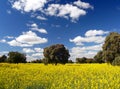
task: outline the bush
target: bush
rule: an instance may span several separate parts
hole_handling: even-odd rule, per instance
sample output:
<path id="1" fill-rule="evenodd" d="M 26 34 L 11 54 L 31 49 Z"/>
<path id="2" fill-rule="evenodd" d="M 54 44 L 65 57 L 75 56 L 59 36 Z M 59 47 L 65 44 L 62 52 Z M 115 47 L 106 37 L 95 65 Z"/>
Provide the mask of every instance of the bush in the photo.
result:
<path id="1" fill-rule="evenodd" d="M 120 56 L 119 56 L 114 59 L 116 60 L 113 60 L 112 65 L 116 66 L 114 65 L 119 66 L 120 66 Z"/>

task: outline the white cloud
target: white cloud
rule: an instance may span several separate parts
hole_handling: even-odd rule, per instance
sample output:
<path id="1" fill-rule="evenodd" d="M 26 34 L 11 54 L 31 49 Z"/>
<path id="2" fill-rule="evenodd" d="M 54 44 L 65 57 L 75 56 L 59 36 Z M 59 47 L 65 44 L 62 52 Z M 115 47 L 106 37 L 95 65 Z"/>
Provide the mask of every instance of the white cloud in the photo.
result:
<path id="1" fill-rule="evenodd" d="M 76 44 L 77 45 L 85 45 L 83 44 L 84 42 L 91 43 L 89 42 L 98 43 L 103 43 L 105 39 L 106 38 L 102 36 L 98 36 L 86 37 L 76 36 L 78 37 L 73 38 L 75 39 L 70 39 L 70 42 L 72 42 Z"/>
<path id="2" fill-rule="evenodd" d="M 35 53 L 31 55 L 34 57 L 38 57 L 43 58 L 43 53 Z"/>
<path id="3" fill-rule="evenodd" d="M 34 31 L 37 31 L 41 33 L 47 34 L 47 31 L 46 30 L 42 28 L 38 28 L 38 25 L 36 23 L 32 23 L 34 24 L 31 24 L 31 28 L 30 29 Z"/>
<path id="4" fill-rule="evenodd" d="M 69 19 L 67 18 L 69 18 L 73 21 L 78 20 L 79 17 L 85 15 L 86 15 L 86 11 L 77 7 L 70 4 L 61 5 L 59 4 L 53 4 L 49 5 L 49 6 L 45 11 L 45 12 L 47 15 L 61 17 Z M 77 12 L 77 13 L 76 14 L 76 12 Z"/>
<path id="5" fill-rule="evenodd" d="M 38 57 L 34 57 L 29 54 L 27 54 L 26 57 L 28 59 L 25 59 L 29 62 L 33 60 L 36 60 L 37 58 Z"/>
<path id="6" fill-rule="evenodd" d="M 41 48 L 34 48 L 35 52 L 43 52 L 43 49 Z"/>
<path id="7" fill-rule="evenodd" d="M 12 7 L 16 9 L 21 11 L 28 12 L 33 11 L 34 12 L 38 10 L 42 10 L 44 6 L 48 1 L 49 0 L 18 0 L 12 3 Z"/>
<path id="8" fill-rule="evenodd" d="M 27 48 L 23 48 L 23 52 L 28 53 L 42 53 L 43 51 L 43 49 L 41 48 L 33 48 L 35 49 Z"/>
<path id="9" fill-rule="evenodd" d="M 15 37 L 11 36 L 6 36 L 3 38 L 12 39 Z"/>
<path id="10" fill-rule="evenodd" d="M 38 14 L 37 14 L 36 18 L 42 20 L 48 20 L 44 17 L 40 16 L 41 13 L 42 14 L 52 16 L 65 18 L 68 19 L 69 19 L 74 22 L 79 19 L 79 17 L 86 15 L 87 11 L 86 13 L 86 9 L 92 8 L 94 7 L 89 4 L 90 3 L 83 2 L 79 0 L 74 2 L 70 4 L 66 3 L 67 4 L 54 4 L 52 0 L 16 0 L 18 1 L 13 1 L 12 4 L 12 8 L 16 9 L 22 12 L 33 12 L 35 14 L 36 12 L 40 12 L 40 14 Z M 47 3 L 50 2 L 50 4 Z"/>
<path id="11" fill-rule="evenodd" d="M 79 46 L 71 48 L 70 51 L 70 56 L 71 54 L 70 60 L 71 58 L 74 62 L 76 58 L 82 58 L 83 57 L 92 58 L 96 55 L 99 50 L 102 50 L 102 44 L 98 44 L 100 45 L 87 46 L 83 47 L 77 47 Z"/>
<path id="12" fill-rule="evenodd" d="M 27 53 L 31 53 L 35 52 L 35 51 L 29 48 L 23 48 L 23 52 Z"/>
<path id="13" fill-rule="evenodd" d="M 42 16 L 37 16 L 36 18 L 40 20 L 46 20 L 48 19 Z"/>
<path id="14" fill-rule="evenodd" d="M 102 50 L 102 44 L 100 44 L 98 45 L 89 46 L 79 47 L 80 46 L 74 47 L 72 48 L 73 52 L 72 50 L 73 53 L 75 50 L 78 50 L 82 52 L 84 51 L 85 53 L 85 51 L 94 50 L 95 51 Z"/>
<path id="15" fill-rule="evenodd" d="M 23 48 L 23 50 L 22 51 L 26 53 L 27 61 L 30 61 L 43 58 L 44 57 L 43 54 L 43 48 Z"/>
<path id="16" fill-rule="evenodd" d="M 27 31 L 29 32 L 23 32 L 23 34 L 17 37 L 13 40 L 8 42 L 9 45 L 12 46 L 18 46 L 22 47 L 33 46 L 33 45 L 46 43 L 48 40 L 46 38 L 42 38 L 40 37 L 35 33 L 31 31 Z"/>
<path id="17" fill-rule="evenodd" d="M 92 8 L 93 10 L 93 5 L 92 7 L 89 3 L 83 2 L 80 0 L 76 1 L 75 0 L 74 4 L 81 8 L 85 9 Z"/>
<path id="18" fill-rule="evenodd" d="M 102 46 L 105 40 L 106 36 L 106 34 L 110 33 L 108 31 L 98 30 L 89 30 L 85 33 L 85 37 L 79 36 L 75 37 L 74 39 L 70 39 L 70 42 L 72 42 L 76 44 L 77 46 L 70 49 L 71 58 L 69 59 L 73 59 L 75 62 L 76 57 L 77 58 L 85 57 L 92 58 L 96 55 L 98 51 L 102 50 Z M 91 44 L 92 44 L 91 46 L 87 46 Z M 87 44 L 84 44 L 85 43 Z M 96 44 L 98 45 L 95 45 Z M 79 45 L 81 46 L 78 46 Z"/>
<path id="19" fill-rule="evenodd" d="M 85 33 L 85 37 L 78 36 L 73 39 L 71 39 L 68 41 L 75 43 L 77 45 L 85 45 L 83 44 L 84 42 L 88 43 L 92 42 L 93 43 L 103 43 L 105 41 L 105 37 L 107 36 L 102 36 L 108 33 L 108 31 L 98 30 L 90 30 Z"/>
<path id="20" fill-rule="evenodd" d="M 110 33 L 108 31 L 98 30 L 90 30 L 86 32 L 85 35 L 85 36 L 89 37 L 90 36 L 102 35 Z"/>
<path id="21" fill-rule="evenodd" d="M 7 43 L 11 46 L 15 46 L 24 47 L 29 47 L 34 45 L 25 43 L 18 42 L 17 40 L 14 40 L 10 41 Z"/>
<path id="22" fill-rule="evenodd" d="M 5 43 L 6 41 L 7 40 L 4 39 L 0 40 L 0 43 Z"/>
<path id="23" fill-rule="evenodd" d="M 35 23 L 34 23 L 30 25 L 32 26 L 30 27 L 34 28 L 38 28 L 38 25 Z"/>
<path id="24" fill-rule="evenodd" d="M 0 54 L 0 56 L 5 55 L 6 55 L 10 52 L 6 51 L 1 51 Z"/>

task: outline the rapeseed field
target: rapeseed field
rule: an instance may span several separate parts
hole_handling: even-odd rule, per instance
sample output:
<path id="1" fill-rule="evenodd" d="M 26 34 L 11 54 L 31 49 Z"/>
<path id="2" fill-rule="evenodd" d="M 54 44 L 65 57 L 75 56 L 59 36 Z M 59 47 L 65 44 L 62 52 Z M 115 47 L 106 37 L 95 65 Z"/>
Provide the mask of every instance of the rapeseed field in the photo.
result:
<path id="1" fill-rule="evenodd" d="M 0 66 L 0 89 L 120 89 L 120 67 L 108 65 L 109 64 L 70 64 L 62 65 L 58 64 L 57 66 L 53 65 L 49 65 L 45 66 L 44 64 L 31 64 L 33 63 L 27 64 L 9 64 L 1 63 Z"/>

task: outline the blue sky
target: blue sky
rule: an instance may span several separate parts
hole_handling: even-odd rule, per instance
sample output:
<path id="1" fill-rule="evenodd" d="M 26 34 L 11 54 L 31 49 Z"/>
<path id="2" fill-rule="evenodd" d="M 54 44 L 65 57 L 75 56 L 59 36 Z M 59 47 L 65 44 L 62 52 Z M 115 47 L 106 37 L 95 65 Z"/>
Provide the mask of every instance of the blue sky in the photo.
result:
<path id="1" fill-rule="evenodd" d="M 33 60 L 37 58 L 43 58 L 43 54 L 42 53 L 44 48 L 53 44 L 58 44 L 56 43 L 64 44 L 69 50 L 71 55 L 70 59 L 75 60 L 76 57 L 94 57 L 94 56 L 98 51 L 102 49 L 102 45 L 104 41 L 107 34 L 108 36 L 109 32 L 116 32 L 120 33 L 120 0 L 1 0 L 0 3 L 0 55 L 6 54 L 10 51 L 18 51 L 24 53 L 26 53 L 28 61 Z"/>

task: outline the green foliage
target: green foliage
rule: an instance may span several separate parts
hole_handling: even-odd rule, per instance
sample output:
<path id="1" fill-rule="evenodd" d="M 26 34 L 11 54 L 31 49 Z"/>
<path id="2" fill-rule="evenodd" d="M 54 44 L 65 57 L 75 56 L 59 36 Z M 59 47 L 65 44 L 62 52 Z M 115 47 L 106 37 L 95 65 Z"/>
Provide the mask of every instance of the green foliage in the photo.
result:
<path id="1" fill-rule="evenodd" d="M 39 59 L 31 61 L 31 63 L 43 63 L 43 60 Z"/>
<path id="2" fill-rule="evenodd" d="M 119 56 L 114 59 L 116 60 L 113 60 L 112 65 L 120 66 L 120 56 Z"/>
<path id="3" fill-rule="evenodd" d="M 51 63 L 55 64 L 59 63 L 63 63 L 64 64 L 68 62 L 68 58 L 70 57 L 69 52 L 64 46 L 63 44 L 55 44 L 57 45 L 53 45 L 49 47 L 44 48 L 44 52 L 43 53 L 45 58 L 44 59 L 44 63 L 46 64 Z"/>
<path id="4" fill-rule="evenodd" d="M 68 60 L 68 63 L 75 63 L 71 60 Z"/>
<path id="5" fill-rule="evenodd" d="M 26 55 L 18 52 L 9 52 L 8 55 L 9 56 L 7 60 L 8 62 L 13 63 L 26 63 Z"/>
<path id="6" fill-rule="evenodd" d="M 106 37 L 105 42 L 103 46 L 103 59 L 107 61 L 108 62 L 112 63 L 112 61 L 116 58 L 114 57 L 120 56 L 120 34 L 118 33 L 113 32 L 111 33 Z"/>
<path id="7" fill-rule="evenodd" d="M 0 57 L 0 62 L 6 62 L 7 56 L 3 55 Z"/>
<path id="8" fill-rule="evenodd" d="M 82 58 L 76 58 L 76 63 L 96 63 L 96 61 L 92 58 L 88 58 L 84 57 Z"/>
<path id="9" fill-rule="evenodd" d="M 82 58 L 76 58 L 76 62 L 79 63 L 86 63 L 86 59 L 88 59 L 84 57 Z"/>
<path id="10" fill-rule="evenodd" d="M 94 57 L 95 61 L 98 63 L 104 63 L 103 56 L 103 51 L 99 51 Z"/>

